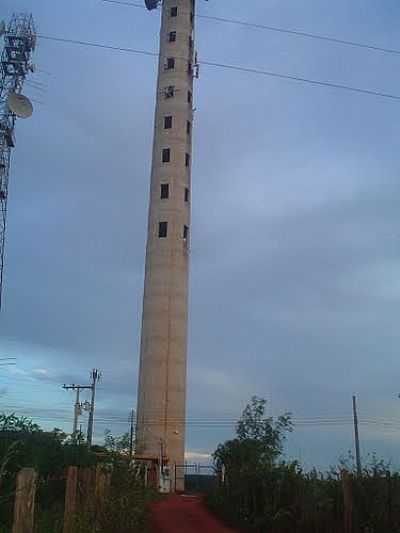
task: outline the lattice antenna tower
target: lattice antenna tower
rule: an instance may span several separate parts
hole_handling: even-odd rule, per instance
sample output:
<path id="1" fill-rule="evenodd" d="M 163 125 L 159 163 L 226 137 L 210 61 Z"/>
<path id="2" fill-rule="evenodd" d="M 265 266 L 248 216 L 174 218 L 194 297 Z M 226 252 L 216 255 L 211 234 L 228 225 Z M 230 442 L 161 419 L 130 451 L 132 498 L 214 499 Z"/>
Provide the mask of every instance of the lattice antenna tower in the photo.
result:
<path id="1" fill-rule="evenodd" d="M 15 145 L 15 125 L 17 117 L 26 117 L 31 115 L 31 105 L 28 99 L 21 94 L 26 76 L 35 69 L 30 60 L 36 44 L 36 34 L 32 14 L 14 14 L 7 26 L 0 22 L 0 35 L 4 40 L 1 56 L 0 71 L 0 310 L 2 303 L 2 296 L 5 252 L 4 254 L 6 225 L 8 190 L 11 152 Z M 21 109 L 25 105 L 29 108 Z"/>

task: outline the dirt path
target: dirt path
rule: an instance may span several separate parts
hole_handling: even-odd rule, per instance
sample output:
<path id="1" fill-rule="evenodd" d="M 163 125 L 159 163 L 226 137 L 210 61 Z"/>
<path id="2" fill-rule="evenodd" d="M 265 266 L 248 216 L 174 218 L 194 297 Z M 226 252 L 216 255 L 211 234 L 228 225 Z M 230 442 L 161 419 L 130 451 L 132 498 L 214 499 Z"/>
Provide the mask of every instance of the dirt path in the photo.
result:
<path id="1" fill-rule="evenodd" d="M 152 508 L 152 533 L 235 533 L 235 530 L 228 528 L 221 523 L 208 511 L 200 497 L 180 495 L 173 495 L 156 503 Z"/>

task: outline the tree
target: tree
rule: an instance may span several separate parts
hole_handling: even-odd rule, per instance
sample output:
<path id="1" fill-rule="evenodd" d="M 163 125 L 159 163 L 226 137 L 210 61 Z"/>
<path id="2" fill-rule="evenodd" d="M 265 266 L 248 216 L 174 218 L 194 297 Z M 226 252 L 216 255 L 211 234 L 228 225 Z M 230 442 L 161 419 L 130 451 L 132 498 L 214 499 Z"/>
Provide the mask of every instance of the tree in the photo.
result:
<path id="1" fill-rule="evenodd" d="M 0 432 L 17 432 L 32 433 L 36 432 L 41 431 L 40 427 L 29 419 L 25 417 L 17 417 L 14 413 L 10 415 L 7 415 L 3 413 L 0 413 Z"/>
<path id="2" fill-rule="evenodd" d="M 249 403 L 245 408 L 236 426 L 236 438 L 219 445 L 213 456 L 215 466 L 220 470 L 223 465 L 228 473 L 251 472 L 266 468 L 271 468 L 282 453 L 287 433 L 292 431 L 293 427 L 290 413 L 286 413 L 275 419 L 271 417 L 265 417 L 267 401 L 254 395 Z"/>
<path id="3" fill-rule="evenodd" d="M 112 434 L 110 430 L 106 430 L 105 433 L 104 443 L 104 447 L 107 451 L 117 453 L 128 454 L 130 447 L 130 438 L 128 433 L 125 433 L 119 436 L 115 437 Z"/>
<path id="4" fill-rule="evenodd" d="M 220 509 L 225 517 L 233 522 L 246 527 L 253 526 L 255 531 L 270 531 L 281 510 L 277 506 L 272 495 L 276 493 L 277 486 L 283 487 L 282 482 L 288 472 L 296 472 L 296 465 L 286 465 L 278 460 L 282 454 L 287 433 L 292 431 L 293 427 L 290 414 L 286 413 L 276 418 L 272 417 L 266 417 L 266 400 L 254 396 L 244 410 L 236 426 L 236 438 L 219 445 L 213 456 L 215 466 L 217 470 L 225 469 L 225 482 L 213 496 L 214 500 L 210 505 Z"/>
<path id="5" fill-rule="evenodd" d="M 23 467 L 33 467 L 37 469 L 40 475 L 44 478 L 50 475 L 61 475 L 66 466 L 75 465 L 88 465 L 94 463 L 96 458 L 90 451 L 85 443 L 72 441 L 60 429 L 56 428 L 49 432 L 44 431 L 36 424 L 26 417 L 19 417 L 14 414 L 8 415 L 0 413 L 0 466 L 3 478 L 8 475 L 12 476 Z"/>

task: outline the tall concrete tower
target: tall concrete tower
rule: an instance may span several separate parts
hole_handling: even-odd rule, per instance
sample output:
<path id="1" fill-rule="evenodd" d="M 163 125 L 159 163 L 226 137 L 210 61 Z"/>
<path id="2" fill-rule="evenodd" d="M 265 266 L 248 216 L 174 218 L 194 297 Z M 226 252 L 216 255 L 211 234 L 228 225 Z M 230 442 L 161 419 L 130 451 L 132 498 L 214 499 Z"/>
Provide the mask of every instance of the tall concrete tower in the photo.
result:
<path id="1" fill-rule="evenodd" d="M 193 111 L 194 45 L 194 22 L 195 0 L 164 0 L 162 7 L 162 16 L 152 164 L 150 194 L 140 358 L 137 418 L 136 452 L 138 456 L 158 458 L 161 452 L 167 459 L 173 473 L 175 464 L 184 465 L 188 298 L 191 175 L 192 129 Z M 146 0 L 146 4 L 150 9 L 157 6 L 157 0 Z M 183 480 L 176 480 L 177 489 L 183 488 Z"/>

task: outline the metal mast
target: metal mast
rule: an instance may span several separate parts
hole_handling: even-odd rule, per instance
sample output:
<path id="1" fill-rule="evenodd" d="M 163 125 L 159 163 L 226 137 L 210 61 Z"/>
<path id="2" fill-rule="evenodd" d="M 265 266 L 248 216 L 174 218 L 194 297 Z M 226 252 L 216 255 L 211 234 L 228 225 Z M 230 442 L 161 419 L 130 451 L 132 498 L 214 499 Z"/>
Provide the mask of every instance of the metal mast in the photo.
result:
<path id="1" fill-rule="evenodd" d="M 18 95 L 21 93 L 26 76 L 33 68 L 31 61 L 31 57 L 36 45 L 36 34 L 32 15 L 22 14 L 14 14 L 7 27 L 3 28 L 4 46 L 1 56 L 0 71 L 0 308 L 1 310 L 4 267 L 4 254 L 6 223 L 9 176 L 10 167 L 11 151 L 15 146 L 15 138 L 14 133 L 16 118 L 16 114 L 11 111 L 7 103 L 9 96 L 14 93 Z"/>
<path id="2" fill-rule="evenodd" d="M 198 72 L 195 64 L 194 41 L 195 0 L 165 0 L 162 4 L 162 17 L 160 37 L 160 47 L 152 163 L 141 339 L 136 442 L 136 456 L 155 461 L 162 455 L 162 460 L 170 464 L 170 472 L 174 475 L 174 465 L 184 465 L 188 303 L 191 172 L 193 106 L 193 79 Z M 159 2 L 155 0 L 144 0 L 148 9 L 155 9 Z M 179 490 L 183 490 L 184 481 L 181 479 L 171 483 Z"/>

